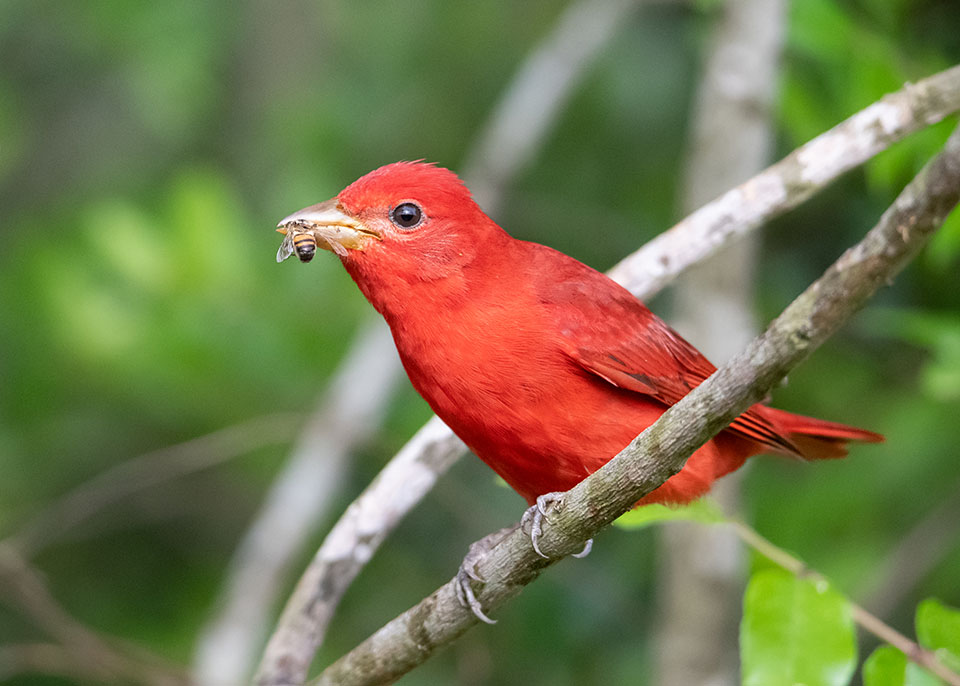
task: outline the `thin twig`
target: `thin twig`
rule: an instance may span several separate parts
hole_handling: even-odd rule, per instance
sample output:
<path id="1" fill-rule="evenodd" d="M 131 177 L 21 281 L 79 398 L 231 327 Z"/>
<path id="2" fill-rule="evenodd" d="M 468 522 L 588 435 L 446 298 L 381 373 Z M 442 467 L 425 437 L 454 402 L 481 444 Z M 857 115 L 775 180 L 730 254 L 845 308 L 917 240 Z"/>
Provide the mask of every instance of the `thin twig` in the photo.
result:
<path id="1" fill-rule="evenodd" d="M 97 673 L 121 683 L 139 683 L 148 686 L 184 686 L 190 683 L 189 678 L 178 668 L 138 646 L 100 635 L 68 613 L 53 597 L 40 574 L 27 563 L 17 550 L 8 545 L 0 544 L 0 596 L 61 645 L 70 654 L 75 657 L 78 669 L 91 674 Z"/>
<path id="2" fill-rule="evenodd" d="M 290 433 L 303 421 L 300 413 L 277 413 L 251 419 L 197 438 L 149 452 L 115 465 L 76 487 L 46 507 L 0 543 L 15 548 L 25 557 L 32 557 L 104 508 L 143 490 L 216 465 L 263 447 L 288 441 Z"/>
<path id="3" fill-rule="evenodd" d="M 41 674 L 62 676 L 88 682 L 114 683 L 117 679 L 113 673 L 91 662 L 89 656 L 76 654 L 63 646 L 53 643 L 25 643 L 0 645 L 0 683 L 21 675 L 30 674 Z"/>
<path id="4" fill-rule="evenodd" d="M 908 659 L 932 672 L 952 686 L 960 686 L 960 675 L 945 667 L 936 657 L 935 653 L 927 649 L 888 625 L 861 606 L 848 600 L 852 616 L 856 623 L 883 641 L 892 645 L 905 654 Z M 739 521 L 729 520 L 728 523 L 732 529 L 745 543 L 782 568 L 798 576 L 825 583 L 830 583 L 821 573 L 808 567 L 804 562 L 774 544 L 750 527 Z"/>
<path id="5" fill-rule="evenodd" d="M 516 530 L 476 562 L 475 570 L 484 583 L 474 592 L 488 614 L 516 595 L 545 568 L 562 557 L 579 551 L 582 544 L 681 469 L 688 456 L 767 392 L 853 315 L 877 289 L 891 282 L 933 234 L 960 199 L 960 127 L 949 138 L 943 151 L 924 167 L 862 241 L 848 250 L 779 316 L 759 338 L 666 412 L 617 456 L 562 496 L 541 536 L 540 547 L 551 558 L 545 561 L 532 550 L 526 533 Z M 420 603 L 393 620 L 324 671 L 314 684 L 375 684 L 391 681 L 412 669 L 480 621 L 469 610 L 459 605 L 455 578 Z"/>
<path id="6" fill-rule="evenodd" d="M 463 167 L 463 176 L 475 199 L 491 217 L 497 215 L 505 194 L 519 172 L 533 159 L 558 116 L 600 51 L 622 25 L 630 10 L 641 4 L 643 0 L 578 0 L 566 8 L 550 33 L 535 48 L 525 60 L 506 89 L 466 157 Z"/>

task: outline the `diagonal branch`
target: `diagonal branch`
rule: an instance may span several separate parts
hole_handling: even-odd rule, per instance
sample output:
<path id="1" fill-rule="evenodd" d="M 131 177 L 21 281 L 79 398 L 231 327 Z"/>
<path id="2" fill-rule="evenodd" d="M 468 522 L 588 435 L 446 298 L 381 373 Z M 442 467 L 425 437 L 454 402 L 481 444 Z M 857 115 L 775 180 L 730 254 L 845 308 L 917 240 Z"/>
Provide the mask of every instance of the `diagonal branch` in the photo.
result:
<path id="1" fill-rule="evenodd" d="M 460 455 L 463 444 L 438 417 L 433 416 L 350 506 L 328 535 L 297 585 L 281 617 L 257 676 L 258 684 L 280 684 L 303 683 L 317 647 L 322 643 L 325 632 L 343 594 L 375 551 L 403 517 L 433 485 L 439 477 Z"/>
<path id="2" fill-rule="evenodd" d="M 485 581 L 476 594 L 484 609 L 494 610 L 516 595 L 546 567 L 581 548 L 582 544 L 681 469 L 687 457 L 768 391 L 851 317 L 879 287 L 890 282 L 927 241 L 960 199 L 960 127 L 950 136 L 943 151 L 924 167 L 862 241 L 845 252 L 818 280 L 805 290 L 757 339 L 679 402 L 605 466 L 566 493 L 551 514 L 540 543 L 550 560 L 541 559 L 533 550 L 525 533 L 516 529 L 477 563 L 476 570 Z M 314 684 L 375 684 L 391 681 L 414 668 L 479 621 L 457 601 L 455 580 L 451 580 L 416 606 L 400 615 L 326 670 Z"/>
<path id="3" fill-rule="evenodd" d="M 504 93 L 470 151 L 465 155 L 464 177 L 475 199 L 491 217 L 497 215 L 506 190 L 520 171 L 530 162 L 541 148 L 546 136 L 589 67 L 625 20 L 629 11 L 642 3 L 638 0 L 578 0 L 566 8 L 553 29 L 525 60 Z"/>
<path id="4" fill-rule="evenodd" d="M 798 148 L 781 160 L 749 180 L 708 203 L 667 231 L 661 234 L 613 267 L 609 275 L 643 299 L 662 289 L 680 271 L 707 258 L 724 245 L 738 239 L 761 225 L 799 205 L 846 172 L 860 165 L 909 135 L 938 122 L 960 110 L 960 69 L 958 65 L 888 95 Z"/>

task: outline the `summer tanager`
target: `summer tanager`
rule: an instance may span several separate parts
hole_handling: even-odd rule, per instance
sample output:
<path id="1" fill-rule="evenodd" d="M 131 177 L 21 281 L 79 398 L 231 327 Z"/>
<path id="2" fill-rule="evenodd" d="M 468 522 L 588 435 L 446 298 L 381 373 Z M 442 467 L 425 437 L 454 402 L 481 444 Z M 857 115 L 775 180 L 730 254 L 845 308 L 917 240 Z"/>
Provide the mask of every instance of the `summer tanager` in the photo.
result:
<path id="1" fill-rule="evenodd" d="M 285 217 L 278 229 L 286 235 L 277 260 L 297 252 L 305 262 L 313 256 L 313 244 L 336 253 L 367 299 L 386 318 L 410 381 L 441 419 L 482 459 L 530 504 L 544 494 L 567 490 L 599 468 L 716 369 L 706 358 L 626 290 L 605 275 L 547 246 L 514 239 L 482 212 L 458 177 L 448 170 L 420 162 L 401 162 L 383 166 L 352 183 L 335 198 Z M 844 457 L 848 440 L 882 442 L 882 435 L 756 404 L 691 456 L 681 471 L 639 502 L 686 503 L 706 493 L 714 480 L 742 466 L 747 457 L 765 452 L 817 459 Z"/>

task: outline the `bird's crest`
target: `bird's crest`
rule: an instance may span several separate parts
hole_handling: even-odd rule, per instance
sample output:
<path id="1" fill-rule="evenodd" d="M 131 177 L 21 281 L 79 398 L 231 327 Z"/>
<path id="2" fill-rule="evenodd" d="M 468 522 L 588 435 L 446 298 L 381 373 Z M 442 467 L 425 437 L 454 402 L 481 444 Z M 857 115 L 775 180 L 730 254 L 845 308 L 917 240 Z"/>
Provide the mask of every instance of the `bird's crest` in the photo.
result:
<path id="1" fill-rule="evenodd" d="M 420 160 L 395 162 L 381 167 L 365 175 L 343 190 L 337 197 L 347 210 L 358 211 L 363 208 L 391 206 L 402 200 L 429 202 L 434 215 L 448 208 L 463 207 L 464 202 L 472 204 L 472 197 L 469 190 L 458 176 L 450 170 Z"/>

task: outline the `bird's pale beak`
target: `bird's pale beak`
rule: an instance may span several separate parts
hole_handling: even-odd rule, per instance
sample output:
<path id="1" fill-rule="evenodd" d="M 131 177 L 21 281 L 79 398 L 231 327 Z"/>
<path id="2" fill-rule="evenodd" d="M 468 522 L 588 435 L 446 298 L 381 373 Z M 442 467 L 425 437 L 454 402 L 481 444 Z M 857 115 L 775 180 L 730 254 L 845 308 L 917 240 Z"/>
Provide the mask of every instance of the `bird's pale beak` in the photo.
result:
<path id="1" fill-rule="evenodd" d="M 277 231 L 286 236 L 277 257 L 279 262 L 292 254 L 296 237 L 311 233 L 320 248 L 330 250 L 340 255 L 346 255 L 348 250 L 360 250 L 371 240 L 380 240 L 381 236 L 379 232 L 369 228 L 344 212 L 336 198 L 300 210 L 279 221 Z"/>

